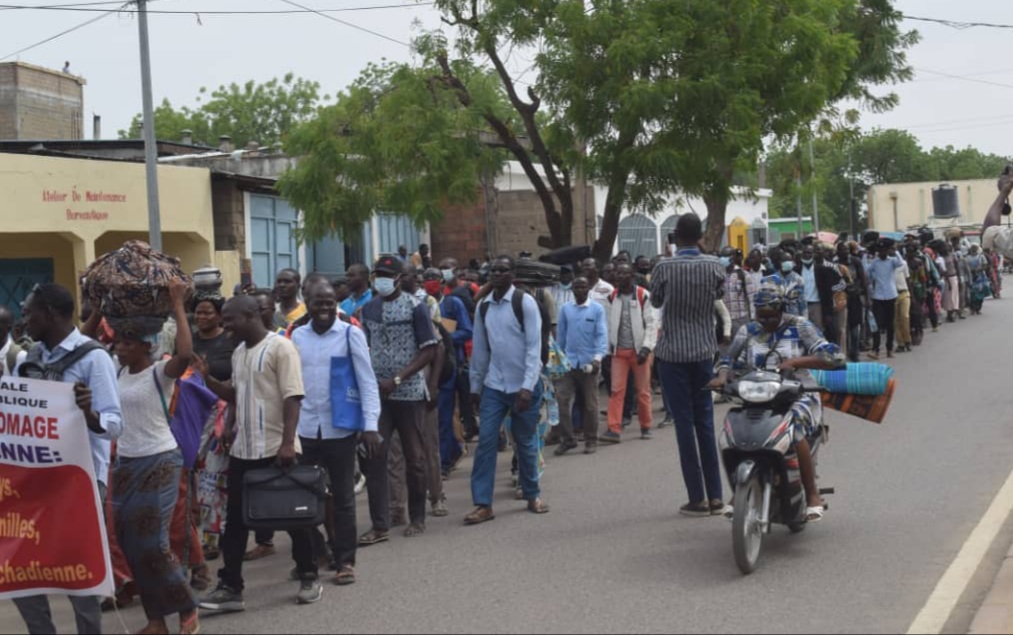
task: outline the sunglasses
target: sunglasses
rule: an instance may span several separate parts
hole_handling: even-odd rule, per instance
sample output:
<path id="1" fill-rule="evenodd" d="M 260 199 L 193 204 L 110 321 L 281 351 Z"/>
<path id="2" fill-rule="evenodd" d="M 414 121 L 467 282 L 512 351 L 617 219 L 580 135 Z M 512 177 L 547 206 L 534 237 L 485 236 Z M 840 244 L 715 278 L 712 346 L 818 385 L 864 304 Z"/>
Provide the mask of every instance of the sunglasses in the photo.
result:
<path id="1" fill-rule="evenodd" d="M 499 273 L 497 274 L 511 273 L 514 269 L 507 267 L 495 267 L 489 270 L 492 273 Z"/>

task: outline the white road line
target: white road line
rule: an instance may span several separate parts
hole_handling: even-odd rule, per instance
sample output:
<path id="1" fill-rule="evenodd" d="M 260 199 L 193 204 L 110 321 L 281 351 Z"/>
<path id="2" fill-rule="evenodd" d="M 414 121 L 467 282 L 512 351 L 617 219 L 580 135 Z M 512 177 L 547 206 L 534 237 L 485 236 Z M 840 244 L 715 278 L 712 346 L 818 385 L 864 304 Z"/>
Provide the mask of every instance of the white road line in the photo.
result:
<path id="1" fill-rule="evenodd" d="M 1013 509 L 1013 473 L 1012 471 L 988 509 L 936 586 L 925 605 L 918 614 L 908 630 L 909 635 L 922 634 L 935 635 L 941 632 L 985 556 Z"/>

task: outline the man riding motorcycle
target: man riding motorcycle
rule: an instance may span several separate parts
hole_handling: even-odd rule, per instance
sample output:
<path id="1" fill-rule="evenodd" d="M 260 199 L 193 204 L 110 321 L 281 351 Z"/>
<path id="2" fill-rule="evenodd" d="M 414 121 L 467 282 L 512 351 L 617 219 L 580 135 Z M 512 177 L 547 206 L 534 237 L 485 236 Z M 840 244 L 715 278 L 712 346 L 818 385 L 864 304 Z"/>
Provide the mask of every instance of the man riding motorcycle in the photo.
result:
<path id="1" fill-rule="evenodd" d="M 763 369 L 775 371 L 836 370 L 845 366 L 845 358 L 838 347 L 828 342 L 816 326 L 807 319 L 786 313 L 785 309 L 790 299 L 785 297 L 785 289 L 773 282 L 765 281 L 755 296 L 756 320 L 742 327 L 736 335 L 726 355 L 718 365 L 718 374 L 708 387 L 720 391 L 731 381 L 734 375 L 733 369 Z M 808 439 L 822 419 L 822 403 L 819 394 L 806 393 L 791 408 L 792 442 L 799 461 L 800 471 L 807 498 L 806 520 L 811 523 L 821 521 L 826 511 L 817 486 L 815 468 Z M 726 515 L 734 510 L 727 508 Z"/>

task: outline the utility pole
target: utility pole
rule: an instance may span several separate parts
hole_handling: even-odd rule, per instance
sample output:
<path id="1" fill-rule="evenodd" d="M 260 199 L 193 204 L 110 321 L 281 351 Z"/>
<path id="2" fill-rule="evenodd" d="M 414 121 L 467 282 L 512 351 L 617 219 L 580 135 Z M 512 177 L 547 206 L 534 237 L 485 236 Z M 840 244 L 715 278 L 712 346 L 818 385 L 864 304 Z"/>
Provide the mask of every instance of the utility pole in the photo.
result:
<path id="1" fill-rule="evenodd" d="M 815 232 L 819 235 L 820 228 L 817 191 L 815 185 L 815 179 L 816 175 L 815 166 L 814 148 L 812 139 L 810 137 L 809 142 L 809 150 L 811 166 L 811 172 L 810 181 L 813 191 L 813 204 L 814 226 Z"/>
<path id="2" fill-rule="evenodd" d="M 796 188 L 796 205 L 797 211 L 798 233 L 797 237 L 800 241 L 804 236 L 803 215 L 802 206 L 801 189 L 802 185 L 800 169 L 796 168 L 795 182 Z"/>
<path id="3" fill-rule="evenodd" d="M 856 204 L 854 196 L 854 176 L 852 166 L 852 157 L 849 150 L 848 161 L 849 194 L 849 226 L 851 239 L 857 241 L 856 227 L 857 223 Z"/>
<path id="4" fill-rule="evenodd" d="M 152 248 L 159 251 L 163 250 L 160 220 L 159 197 L 157 174 L 157 152 L 153 111 L 153 105 L 147 11 L 147 0 L 136 0 L 139 35 L 142 89 L 143 123 L 149 226 L 149 242 Z"/>

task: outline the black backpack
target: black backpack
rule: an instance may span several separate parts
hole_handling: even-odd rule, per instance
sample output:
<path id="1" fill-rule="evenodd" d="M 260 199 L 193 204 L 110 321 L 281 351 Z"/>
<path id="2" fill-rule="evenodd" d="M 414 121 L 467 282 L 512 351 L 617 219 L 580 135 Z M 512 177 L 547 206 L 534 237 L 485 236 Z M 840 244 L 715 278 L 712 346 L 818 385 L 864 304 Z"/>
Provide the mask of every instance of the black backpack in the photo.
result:
<path id="1" fill-rule="evenodd" d="M 444 362 L 439 381 L 441 386 L 450 380 L 456 370 L 456 362 L 457 358 L 456 349 L 451 335 L 442 324 L 433 322 L 440 335 L 444 356 Z"/>
<path id="2" fill-rule="evenodd" d="M 19 369 L 19 375 L 24 378 L 45 380 L 58 382 L 63 381 L 63 376 L 67 369 L 75 364 L 93 351 L 101 351 L 105 352 L 105 348 L 97 342 L 89 340 L 76 348 L 71 352 L 60 359 L 48 364 L 42 363 L 42 346 L 36 345 L 30 350 L 26 359 Z"/>
<path id="3" fill-rule="evenodd" d="M 535 301 L 539 309 L 542 323 L 542 335 L 541 358 L 543 365 L 548 362 L 549 352 L 549 342 L 551 335 L 552 322 L 548 310 L 542 302 L 538 301 L 537 296 L 516 288 L 511 300 L 513 312 L 522 332 L 526 332 L 523 311 L 523 299 L 525 295 L 530 295 Z M 484 326 L 490 303 L 483 301 L 479 308 L 479 314 Z M 488 330 L 485 334 L 488 340 Z"/>

